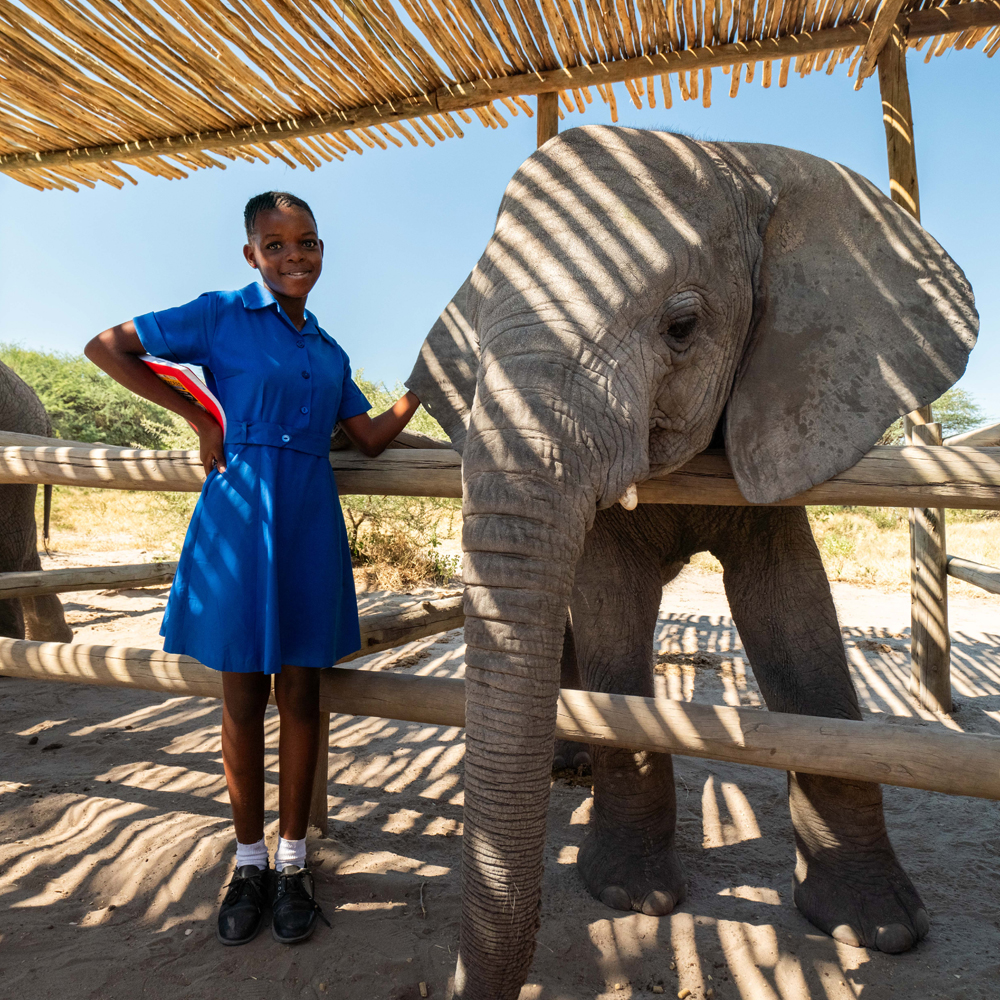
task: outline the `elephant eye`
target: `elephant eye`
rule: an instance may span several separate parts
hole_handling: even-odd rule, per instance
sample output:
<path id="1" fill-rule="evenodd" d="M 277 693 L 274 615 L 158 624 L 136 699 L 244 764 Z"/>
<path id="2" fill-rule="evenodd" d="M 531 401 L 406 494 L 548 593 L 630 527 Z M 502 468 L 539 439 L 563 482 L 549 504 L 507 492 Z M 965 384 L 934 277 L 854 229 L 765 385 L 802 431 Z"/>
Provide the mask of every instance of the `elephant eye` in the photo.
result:
<path id="1" fill-rule="evenodd" d="M 694 332 L 697 324 L 697 318 L 694 316 L 688 316 L 676 319 L 661 324 L 661 334 L 676 342 L 683 342 L 690 338 Z"/>

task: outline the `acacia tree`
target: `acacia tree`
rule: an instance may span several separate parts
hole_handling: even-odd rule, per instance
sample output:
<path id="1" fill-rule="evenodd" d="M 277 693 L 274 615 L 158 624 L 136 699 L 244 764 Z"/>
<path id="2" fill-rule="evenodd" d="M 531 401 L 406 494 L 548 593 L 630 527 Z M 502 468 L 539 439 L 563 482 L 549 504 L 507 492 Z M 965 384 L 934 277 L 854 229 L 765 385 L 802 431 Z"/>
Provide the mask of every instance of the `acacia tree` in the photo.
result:
<path id="1" fill-rule="evenodd" d="M 968 391 L 957 387 L 951 387 L 933 405 L 934 419 L 941 423 L 943 437 L 959 434 L 973 429 L 987 422 L 988 418 L 981 406 Z M 899 445 L 903 443 L 903 421 L 901 417 L 885 431 L 878 443 L 882 445 Z"/>

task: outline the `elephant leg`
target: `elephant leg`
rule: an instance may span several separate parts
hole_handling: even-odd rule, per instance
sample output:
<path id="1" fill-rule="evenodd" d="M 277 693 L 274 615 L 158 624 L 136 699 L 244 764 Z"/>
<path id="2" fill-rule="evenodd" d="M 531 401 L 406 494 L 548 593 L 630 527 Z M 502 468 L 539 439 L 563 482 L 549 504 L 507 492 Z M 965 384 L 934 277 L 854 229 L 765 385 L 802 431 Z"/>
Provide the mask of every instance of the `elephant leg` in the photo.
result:
<path id="1" fill-rule="evenodd" d="M 848 666 L 831 592 L 804 508 L 765 508 L 731 513 L 730 531 L 713 550 L 723 564 L 726 589 L 732 614 L 769 710 L 859 720 L 861 715 Z M 919 896 L 897 859 L 886 832 L 880 785 L 789 772 L 789 801 L 798 859 L 794 876 L 794 901 L 802 913 L 816 926 L 843 943 L 891 952 L 907 951 L 929 931 L 929 919 Z"/>
<path id="2" fill-rule="evenodd" d="M 685 897 L 685 880 L 675 846 L 676 804 L 671 756 L 592 745 L 591 749 L 594 790 L 593 821 L 578 855 L 578 868 L 590 893 L 612 908 L 658 915 L 669 913 Z M 662 589 L 662 568 L 636 521 L 651 519 L 644 511 L 627 512 L 617 508 L 599 514 L 578 567 L 571 611 L 577 661 L 584 690 L 653 696 L 653 638 Z"/>
<path id="3" fill-rule="evenodd" d="M 27 637 L 34 641 L 57 642 L 72 642 L 73 631 L 65 619 L 63 606 L 56 594 L 22 599 L 24 621 Z"/>
<path id="4" fill-rule="evenodd" d="M 0 573 L 17 572 L 23 570 L 35 538 L 34 505 L 35 487 L 18 484 L 2 484 L 0 488 Z M 22 603 L 19 599 L 0 600 L 0 635 L 21 640 L 25 637 L 25 624 Z M 37 550 L 34 554 L 38 560 Z"/>
<path id="5" fill-rule="evenodd" d="M 582 769 L 582 773 L 589 773 L 591 766 L 590 745 L 583 743 L 556 739 L 555 745 L 552 770 L 556 772 L 569 768 Z M 576 655 L 572 626 L 567 622 L 563 648 L 561 665 L 560 688 L 578 690 L 582 687 Z"/>
<path id="6" fill-rule="evenodd" d="M 25 628 L 21 600 L 0 600 L 0 636 L 18 639 L 23 639 L 25 635 Z"/>
<path id="7" fill-rule="evenodd" d="M 57 595 L 52 594 L 22 599 L 24 626 L 28 638 L 35 641 L 58 642 L 72 642 L 73 632 L 65 619 L 63 607 Z M 32 539 L 22 566 L 23 571 L 41 570 L 41 564 L 37 549 L 37 538 L 32 531 Z"/>
<path id="8" fill-rule="evenodd" d="M 0 572 L 36 571 L 42 569 L 37 547 L 37 534 L 35 520 L 35 505 L 36 489 L 35 485 L 5 484 L 0 486 L 0 511 L 2 515 L 2 543 L 0 547 Z M 54 594 L 42 597 L 17 600 L 0 601 L 0 634 L 15 638 L 27 638 L 38 641 L 72 641 L 72 632 L 65 620 L 61 603 Z"/>

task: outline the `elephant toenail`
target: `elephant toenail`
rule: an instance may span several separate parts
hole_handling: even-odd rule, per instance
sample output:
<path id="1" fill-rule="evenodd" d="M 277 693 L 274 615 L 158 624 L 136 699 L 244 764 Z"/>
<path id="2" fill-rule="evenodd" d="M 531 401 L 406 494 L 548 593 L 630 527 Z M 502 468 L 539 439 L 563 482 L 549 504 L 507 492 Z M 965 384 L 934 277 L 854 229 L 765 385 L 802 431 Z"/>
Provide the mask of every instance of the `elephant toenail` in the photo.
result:
<path id="1" fill-rule="evenodd" d="M 928 913 L 925 909 L 921 908 L 916 911 L 913 918 L 918 940 L 924 938 L 929 932 L 931 925 Z"/>
<path id="2" fill-rule="evenodd" d="M 854 947 L 862 947 L 861 941 L 855 929 L 849 925 L 845 924 L 841 924 L 834 928 L 831 932 L 833 939 L 841 943 Z"/>
<path id="3" fill-rule="evenodd" d="M 875 947 L 882 952 L 892 954 L 904 952 L 910 949 L 915 942 L 913 932 L 902 924 L 894 923 L 881 926 L 877 929 L 875 936 Z"/>
<path id="4" fill-rule="evenodd" d="M 648 893 L 643 902 L 642 908 L 642 912 L 647 915 L 654 916 L 662 916 L 670 913 L 676 904 L 671 894 L 668 892 L 660 890 L 656 890 Z"/>
<path id="5" fill-rule="evenodd" d="M 631 900 L 629 894 L 620 886 L 613 885 L 606 888 L 602 891 L 599 898 L 605 905 L 618 910 L 631 910 Z"/>

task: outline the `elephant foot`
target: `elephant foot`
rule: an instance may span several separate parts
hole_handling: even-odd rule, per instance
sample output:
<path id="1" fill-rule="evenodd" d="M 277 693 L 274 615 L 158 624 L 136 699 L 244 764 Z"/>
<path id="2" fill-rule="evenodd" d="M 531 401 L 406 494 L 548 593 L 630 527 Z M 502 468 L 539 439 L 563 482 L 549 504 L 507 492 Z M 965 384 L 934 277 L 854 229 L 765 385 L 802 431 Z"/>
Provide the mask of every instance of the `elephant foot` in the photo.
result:
<path id="1" fill-rule="evenodd" d="M 843 944 L 874 949 L 893 954 L 908 951 L 929 932 L 930 920 L 919 895 L 896 858 L 891 846 L 886 842 L 884 846 L 861 853 L 838 850 L 826 851 L 823 856 L 805 859 L 800 851 L 795 877 L 794 900 L 799 910 L 815 926 Z"/>
<path id="2" fill-rule="evenodd" d="M 590 831 L 580 849 L 577 864 L 586 886 L 592 895 L 613 909 L 640 912 L 653 916 L 662 916 L 669 913 L 684 900 L 686 893 L 684 873 L 671 836 L 667 846 L 654 853 L 645 854 L 632 852 L 620 839 L 600 836 L 596 831 Z"/>
<path id="3" fill-rule="evenodd" d="M 555 745 L 552 769 L 553 773 L 568 769 L 576 770 L 583 769 L 582 774 L 590 775 L 592 763 L 591 759 L 590 746 L 584 743 L 556 740 Z"/>

